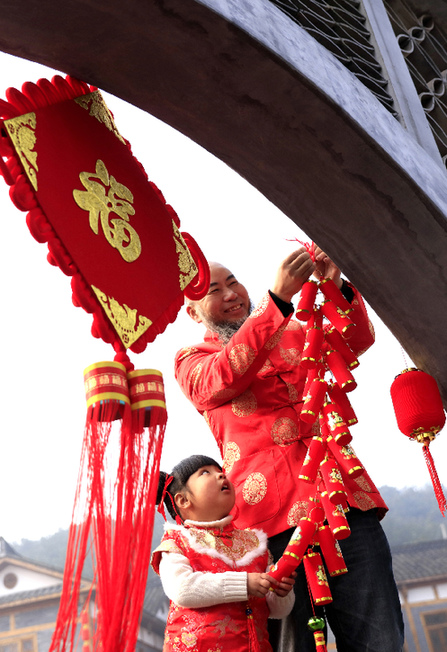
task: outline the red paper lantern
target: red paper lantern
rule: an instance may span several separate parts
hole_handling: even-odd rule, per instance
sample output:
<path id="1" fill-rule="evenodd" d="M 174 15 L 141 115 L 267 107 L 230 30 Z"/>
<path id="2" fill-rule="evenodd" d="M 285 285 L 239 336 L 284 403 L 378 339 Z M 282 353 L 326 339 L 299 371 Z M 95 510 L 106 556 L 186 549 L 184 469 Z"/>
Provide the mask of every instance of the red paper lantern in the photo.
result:
<path id="1" fill-rule="evenodd" d="M 399 428 L 406 436 L 423 444 L 423 452 L 430 475 L 440 510 L 443 515 L 447 509 L 447 502 L 443 492 L 429 448 L 430 443 L 444 426 L 446 420 L 442 401 L 436 381 L 432 376 L 416 368 L 409 368 L 400 373 L 392 383 L 390 391 L 397 422 Z"/>

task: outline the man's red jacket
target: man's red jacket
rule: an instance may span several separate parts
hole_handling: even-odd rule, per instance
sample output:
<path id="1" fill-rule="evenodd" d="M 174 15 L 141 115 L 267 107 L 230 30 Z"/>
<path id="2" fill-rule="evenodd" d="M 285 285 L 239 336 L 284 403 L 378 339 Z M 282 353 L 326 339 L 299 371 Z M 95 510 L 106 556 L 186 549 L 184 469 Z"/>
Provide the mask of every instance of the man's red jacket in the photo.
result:
<path id="1" fill-rule="evenodd" d="M 176 354 L 175 369 L 176 377 L 184 393 L 207 421 L 221 452 L 224 467 L 236 490 L 238 513 L 236 523 L 239 528 L 257 527 L 266 531 L 269 537 L 295 526 L 301 517 L 306 515 L 310 500 L 317 492 L 316 485 L 297 480 L 310 441 L 315 432 L 300 433 L 299 416 L 303 400 L 303 391 L 307 371 L 300 366 L 305 334 L 301 322 L 284 316 L 268 293 L 242 326 L 225 346 L 220 343 L 216 335 L 208 331 L 204 343 L 182 349 Z M 364 510 L 377 507 L 382 514 L 387 508 L 374 484 L 366 473 L 356 479 L 343 477 L 349 504 Z M 361 297 L 354 288 L 354 295 L 350 317 L 356 324 L 355 331 L 348 344 L 358 356 L 374 343 L 374 332 Z"/>

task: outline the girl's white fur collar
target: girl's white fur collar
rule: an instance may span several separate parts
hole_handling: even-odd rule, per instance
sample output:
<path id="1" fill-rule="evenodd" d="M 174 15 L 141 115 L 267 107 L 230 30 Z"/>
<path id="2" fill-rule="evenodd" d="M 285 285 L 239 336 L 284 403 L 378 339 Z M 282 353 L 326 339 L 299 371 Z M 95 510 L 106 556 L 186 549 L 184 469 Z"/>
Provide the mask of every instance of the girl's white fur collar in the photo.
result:
<path id="1" fill-rule="evenodd" d="M 176 530 L 180 532 L 188 541 L 188 543 L 192 549 L 201 554 L 205 554 L 212 557 L 218 558 L 231 565 L 240 566 L 248 565 L 258 557 L 264 554 L 267 549 L 267 536 L 264 531 L 253 528 L 249 529 L 257 536 L 259 543 L 258 547 L 245 553 L 242 558 L 235 560 L 226 554 L 221 550 L 202 545 L 191 532 L 190 528 L 212 529 L 217 528 L 222 529 L 232 522 L 233 516 L 229 515 L 217 521 L 205 522 L 199 522 L 187 520 L 181 525 L 166 522 L 164 526 L 165 531 Z"/>

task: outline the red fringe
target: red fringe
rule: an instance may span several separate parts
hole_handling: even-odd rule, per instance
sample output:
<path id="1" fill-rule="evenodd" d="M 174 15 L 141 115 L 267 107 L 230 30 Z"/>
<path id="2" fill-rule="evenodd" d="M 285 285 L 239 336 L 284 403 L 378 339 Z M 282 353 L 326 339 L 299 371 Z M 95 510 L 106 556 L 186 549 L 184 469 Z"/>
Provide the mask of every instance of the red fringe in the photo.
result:
<path id="1" fill-rule="evenodd" d="M 92 648 L 104 652 L 131 652 L 135 649 L 143 606 L 148 572 L 160 459 L 167 413 L 160 414 L 162 423 L 155 423 L 156 414 L 148 427 L 136 433 L 132 430 L 130 409 L 127 405 L 122 421 L 119 433 L 111 421 L 118 407 L 109 401 L 95 407 L 93 417 L 86 425 L 78 484 L 68 546 L 61 601 L 55 630 L 49 652 L 74 650 L 78 613 L 80 607 L 82 570 L 90 545 L 96 570 L 92 592 L 95 592 L 96 624 Z M 118 451 L 118 459 L 113 459 L 113 454 Z M 101 421 L 97 420 L 99 408 Z"/>
<path id="2" fill-rule="evenodd" d="M 423 451 L 424 457 L 429 471 L 439 508 L 444 518 L 447 508 L 447 503 L 435 466 L 434 461 L 431 454 L 429 450 L 429 445 L 423 445 Z"/>

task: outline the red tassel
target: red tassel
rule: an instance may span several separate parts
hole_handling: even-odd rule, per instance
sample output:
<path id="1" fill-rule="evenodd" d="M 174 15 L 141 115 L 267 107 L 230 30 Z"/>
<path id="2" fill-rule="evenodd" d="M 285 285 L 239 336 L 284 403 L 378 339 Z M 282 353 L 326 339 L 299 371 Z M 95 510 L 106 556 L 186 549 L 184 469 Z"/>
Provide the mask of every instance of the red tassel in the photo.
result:
<path id="1" fill-rule="evenodd" d="M 429 444 L 425 444 L 427 445 L 423 445 L 423 452 L 426 463 L 429 471 L 435 494 L 438 504 L 440 511 L 444 517 L 447 509 L 447 503 L 435 466 L 434 461 L 431 454 L 429 450 Z"/>
<path id="2" fill-rule="evenodd" d="M 249 652 L 261 652 L 259 641 L 257 636 L 251 607 L 247 607 L 246 610 L 249 638 Z"/>
<path id="3" fill-rule="evenodd" d="M 116 363 L 100 363 L 100 373 L 92 376 L 86 372 L 86 388 L 89 408 L 82 451 L 81 465 L 69 538 L 60 607 L 49 652 L 74 650 L 80 594 L 81 575 L 88 548 L 91 544 L 95 563 L 96 627 L 93 649 L 101 648 L 102 652 L 125 652 L 135 649 L 145 594 L 162 444 L 167 413 L 160 408 L 151 416 L 148 427 L 141 427 L 137 433 L 132 427 L 130 400 L 121 381 L 111 385 L 119 391 L 119 398 L 109 399 L 109 392 L 101 393 L 101 388 L 110 388 L 111 373 L 103 373 L 105 364 L 113 371 L 119 370 L 121 379 L 124 365 Z M 99 366 L 92 365 L 94 373 Z"/>

